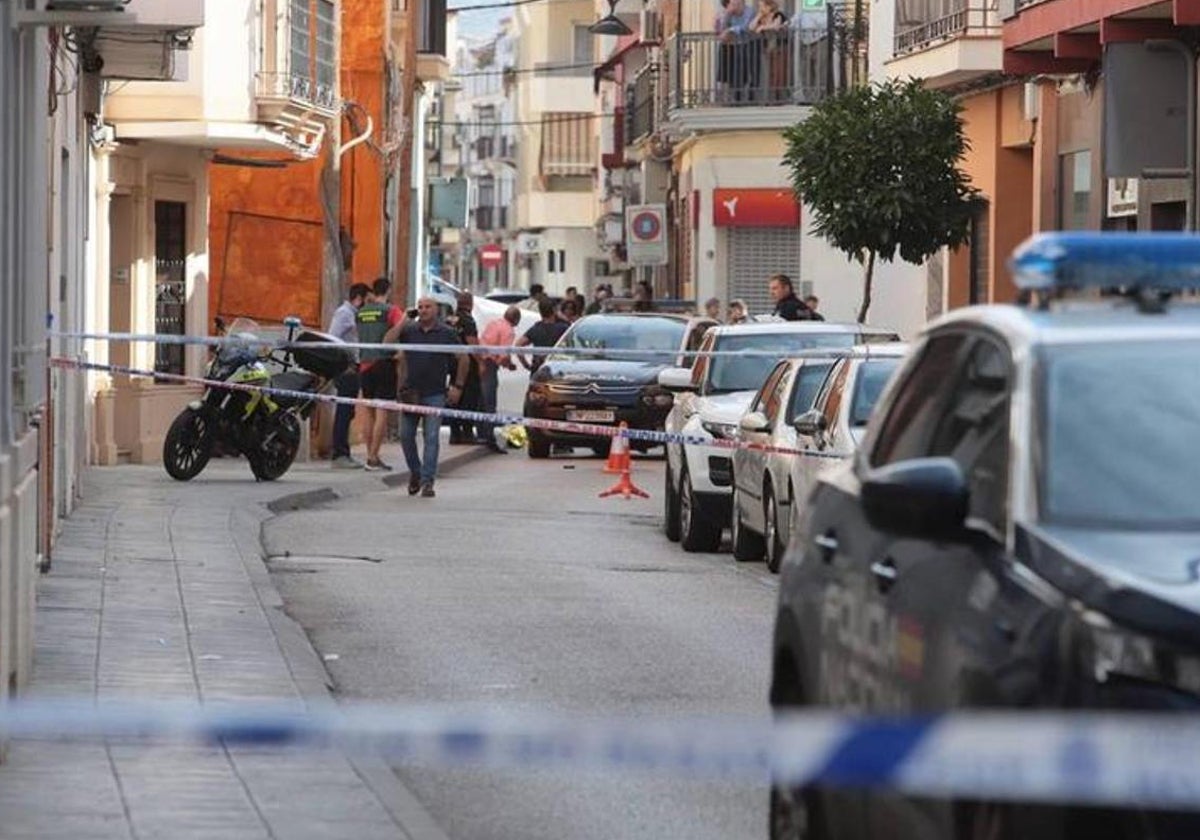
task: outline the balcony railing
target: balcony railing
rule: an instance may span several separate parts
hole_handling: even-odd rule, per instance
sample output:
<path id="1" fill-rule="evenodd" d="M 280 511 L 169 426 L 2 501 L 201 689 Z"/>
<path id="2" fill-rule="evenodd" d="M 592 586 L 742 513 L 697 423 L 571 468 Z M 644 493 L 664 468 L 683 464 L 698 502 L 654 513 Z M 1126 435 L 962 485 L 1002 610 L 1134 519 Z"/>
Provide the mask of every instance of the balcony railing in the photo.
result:
<path id="1" fill-rule="evenodd" d="M 928 12 L 936 6 L 941 13 L 936 15 L 915 15 L 922 22 L 915 24 L 898 23 L 894 43 L 894 55 L 900 55 L 924 49 L 933 44 L 952 38 L 966 35 L 999 37 L 1001 30 L 994 0 L 957 0 L 947 3 L 943 1 L 926 4 Z M 909 0 L 905 8 L 916 4 Z"/>
<path id="2" fill-rule="evenodd" d="M 474 226 L 476 230 L 486 231 L 507 229 L 508 223 L 508 208 L 503 206 L 481 206 L 474 209 Z"/>
<path id="3" fill-rule="evenodd" d="M 659 71 L 658 64 L 651 63 L 639 69 L 631 85 L 627 87 L 624 126 L 624 145 L 631 145 L 641 138 L 648 136 L 653 133 L 656 127 L 656 116 L 657 108 L 656 101 Z"/>
<path id="4" fill-rule="evenodd" d="M 284 72 L 259 71 L 256 75 L 257 95 L 261 97 L 280 99 L 290 99 L 315 106 L 320 109 L 333 112 L 336 108 L 337 92 L 333 87 L 318 83 L 310 77 Z"/>
<path id="5" fill-rule="evenodd" d="M 858 68 L 849 65 L 860 60 L 860 49 L 846 50 L 844 33 L 835 27 L 832 31 L 828 28 L 784 30 L 746 35 L 727 43 L 714 33 L 677 33 L 671 46 L 672 72 L 671 104 L 678 109 L 733 106 L 807 105 L 816 103 L 844 85 L 847 77 L 860 78 Z"/>

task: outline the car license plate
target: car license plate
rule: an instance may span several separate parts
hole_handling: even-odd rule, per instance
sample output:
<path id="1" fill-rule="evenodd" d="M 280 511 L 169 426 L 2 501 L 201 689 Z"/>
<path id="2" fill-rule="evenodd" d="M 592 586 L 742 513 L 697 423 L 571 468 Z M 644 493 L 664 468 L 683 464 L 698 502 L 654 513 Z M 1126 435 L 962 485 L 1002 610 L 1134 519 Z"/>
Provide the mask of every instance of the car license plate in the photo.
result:
<path id="1" fill-rule="evenodd" d="M 573 422 L 611 423 L 615 421 L 615 412 L 611 410 L 568 410 L 566 413 L 566 420 Z"/>

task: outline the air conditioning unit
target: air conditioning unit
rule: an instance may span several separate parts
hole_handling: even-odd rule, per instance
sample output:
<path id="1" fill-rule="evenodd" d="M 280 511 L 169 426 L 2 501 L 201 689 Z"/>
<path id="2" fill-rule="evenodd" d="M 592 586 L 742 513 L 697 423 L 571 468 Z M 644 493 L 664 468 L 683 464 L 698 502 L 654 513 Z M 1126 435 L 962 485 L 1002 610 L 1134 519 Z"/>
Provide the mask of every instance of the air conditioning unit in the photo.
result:
<path id="1" fill-rule="evenodd" d="M 644 42 L 659 42 L 662 38 L 662 27 L 661 16 L 656 10 L 644 9 L 640 13 L 640 40 Z"/>

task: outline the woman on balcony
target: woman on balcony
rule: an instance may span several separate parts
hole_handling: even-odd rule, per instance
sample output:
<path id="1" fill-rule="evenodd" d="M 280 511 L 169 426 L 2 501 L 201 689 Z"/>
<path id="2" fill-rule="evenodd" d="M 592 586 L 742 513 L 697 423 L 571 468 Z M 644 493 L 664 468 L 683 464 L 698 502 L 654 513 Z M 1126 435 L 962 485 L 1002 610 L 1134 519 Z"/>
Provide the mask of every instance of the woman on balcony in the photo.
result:
<path id="1" fill-rule="evenodd" d="M 755 15 L 745 0 L 721 0 L 721 10 L 716 17 L 715 30 L 718 36 L 716 79 L 719 89 L 724 85 L 732 94 L 730 98 L 736 102 L 742 101 L 757 84 L 759 76 L 757 62 L 752 60 L 749 40 L 751 36 L 750 27 Z"/>
<path id="2" fill-rule="evenodd" d="M 754 53 L 761 51 L 764 55 L 767 74 L 766 101 L 770 103 L 778 103 L 786 101 L 790 96 L 789 71 L 788 18 L 780 9 L 778 0 L 760 0 L 758 10 L 750 25 L 751 31 L 755 34 L 758 48 Z"/>

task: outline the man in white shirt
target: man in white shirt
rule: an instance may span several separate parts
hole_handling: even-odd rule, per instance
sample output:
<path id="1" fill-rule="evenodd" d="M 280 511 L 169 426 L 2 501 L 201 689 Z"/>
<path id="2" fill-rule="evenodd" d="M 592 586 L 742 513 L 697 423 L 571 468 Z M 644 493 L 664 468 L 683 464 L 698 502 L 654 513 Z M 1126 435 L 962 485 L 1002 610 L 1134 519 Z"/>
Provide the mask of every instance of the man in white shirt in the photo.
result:
<path id="1" fill-rule="evenodd" d="M 334 313 L 328 331 L 331 336 L 347 342 L 358 342 L 356 316 L 371 290 L 366 284 L 356 283 L 350 288 L 347 300 L 342 303 Z M 351 423 L 354 416 L 354 406 L 340 403 L 336 406 L 332 440 L 332 466 L 337 469 L 358 469 L 364 465 L 351 456 L 349 438 Z M 359 381 L 356 363 L 335 380 L 336 392 L 339 397 L 356 398 L 359 392 Z"/>

